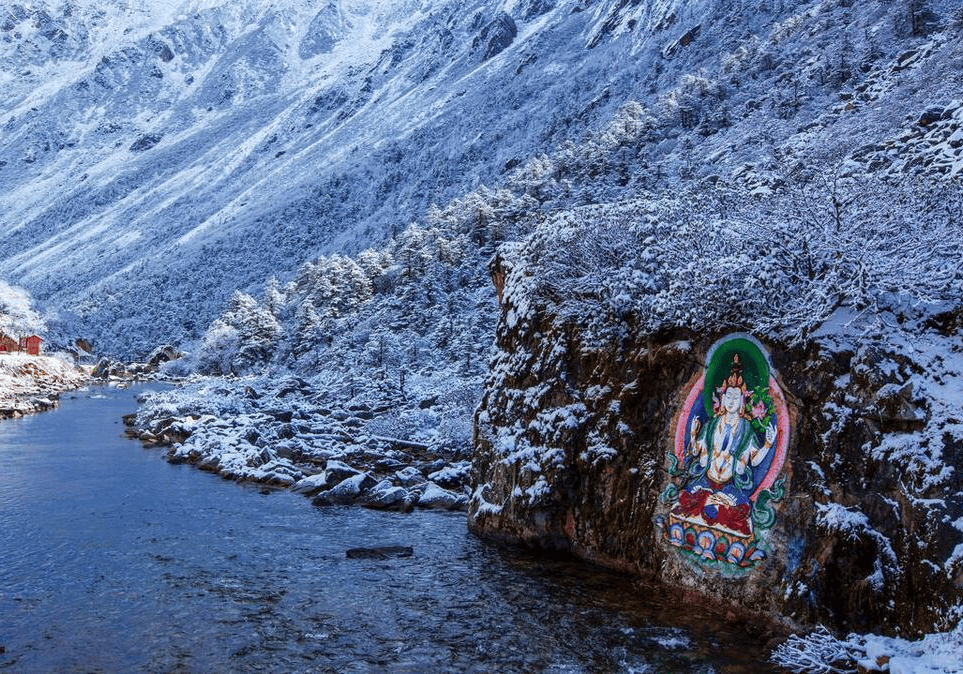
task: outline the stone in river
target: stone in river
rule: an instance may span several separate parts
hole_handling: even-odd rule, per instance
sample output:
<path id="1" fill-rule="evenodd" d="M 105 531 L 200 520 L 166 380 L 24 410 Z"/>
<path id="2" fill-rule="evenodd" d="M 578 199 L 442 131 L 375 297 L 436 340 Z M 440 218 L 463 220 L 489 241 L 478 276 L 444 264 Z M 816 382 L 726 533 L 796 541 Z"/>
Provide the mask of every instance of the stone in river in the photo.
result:
<path id="1" fill-rule="evenodd" d="M 391 558 L 401 558 L 413 556 L 413 548 L 409 546 L 385 546 L 383 547 L 361 548 L 353 548 L 346 551 L 346 557 L 350 559 L 377 559 L 381 560 Z"/>

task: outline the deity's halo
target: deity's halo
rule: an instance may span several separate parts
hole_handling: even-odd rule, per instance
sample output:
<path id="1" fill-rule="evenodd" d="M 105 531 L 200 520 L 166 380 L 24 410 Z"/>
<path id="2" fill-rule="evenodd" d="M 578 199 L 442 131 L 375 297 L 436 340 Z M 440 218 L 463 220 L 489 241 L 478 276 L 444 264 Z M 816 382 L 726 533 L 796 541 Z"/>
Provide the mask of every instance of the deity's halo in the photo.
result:
<path id="1" fill-rule="evenodd" d="M 713 394 L 731 374 L 734 355 L 738 354 L 744 381 L 749 390 L 761 385 L 768 386 L 770 371 L 770 362 L 766 350 L 755 337 L 744 333 L 733 333 L 719 340 L 708 350 L 706 362 L 705 386 L 703 392 L 703 402 L 706 410 L 713 410 Z"/>

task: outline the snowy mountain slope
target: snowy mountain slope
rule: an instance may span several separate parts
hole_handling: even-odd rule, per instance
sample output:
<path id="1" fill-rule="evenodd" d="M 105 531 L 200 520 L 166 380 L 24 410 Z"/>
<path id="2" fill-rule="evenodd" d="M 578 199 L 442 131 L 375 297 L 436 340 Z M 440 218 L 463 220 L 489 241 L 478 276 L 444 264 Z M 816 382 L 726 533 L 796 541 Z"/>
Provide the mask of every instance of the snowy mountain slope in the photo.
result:
<path id="1" fill-rule="evenodd" d="M 421 179 L 432 186 L 399 185 L 402 176 L 424 171 L 421 166 L 465 160 L 465 141 L 481 138 L 466 120 L 481 106 L 467 91 L 484 89 L 481 44 L 468 38 L 486 27 L 480 13 L 470 26 L 453 25 L 473 15 L 462 5 L 442 6 L 448 26 L 395 2 L 374 8 L 330 5 L 316 14 L 307 4 L 289 3 L 264 10 L 251 3 L 230 3 L 187 14 L 137 16 L 133 30 L 118 31 L 116 7 L 97 12 L 80 7 L 70 11 L 14 10 L 4 27 L 9 41 L 4 69 L 11 83 L 3 121 L 3 184 L 4 273 L 30 288 L 42 299 L 52 299 L 92 318 L 92 329 L 127 317 L 143 324 L 145 305 L 162 306 L 160 318 L 177 337 L 178 316 L 187 302 L 211 312 L 235 286 L 261 281 L 270 271 L 288 272 L 338 234 L 364 224 L 378 236 L 387 222 L 408 220 L 407 200 L 421 208 L 475 177 L 450 170 Z M 202 269 L 212 277 L 194 296 L 184 294 Z M 388 195 L 395 197 L 384 216 L 376 213 Z M 42 58 L 58 48 L 65 53 L 58 61 Z M 412 154 L 421 161 L 414 170 L 402 158 Z"/>
<path id="2" fill-rule="evenodd" d="M 0 140 L 0 277 L 31 290 L 42 303 L 58 308 L 73 332 L 93 337 L 99 348 L 127 356 L 147 352 L 160 341 L 196 339 L 236 288 L 257 291 L 271 274 L 289 279 L 301 263 L 326 252 L 361 250 L 481 183 L 498 183 L 508 169 L 599 126 L 627 100 L 642 100 L 653 117 L 649 143 L 623 159 L 625 178 L 579 200 L 611 199 L 618 191 L 751 167 L 752 176 L 836 148 L 840 134 L 877 141 L 912 111 L 932 104 L 934 86 L 913 88 L 917 72 L 928 67 L 946 90 L 959 89 L 959 72 L 951 68 L 953 2 L 932 2 L 914 15 L 889 3 L 719 3 L 708 0 L 602 1 L 344 2 L 313 3 L 289 0 L 269 4 L 208 1 L 130 9 L 126 3 L 35 3 L 6 9 L 0 31 L 3 87 Z M 883 71 L 909 48 L 927 52 L 891 78 Z M 851 102 L 869 99 L 853 116 L 839 96 L 848 90 Z M 853 91 L 876 74 L 873 90 Z"/>

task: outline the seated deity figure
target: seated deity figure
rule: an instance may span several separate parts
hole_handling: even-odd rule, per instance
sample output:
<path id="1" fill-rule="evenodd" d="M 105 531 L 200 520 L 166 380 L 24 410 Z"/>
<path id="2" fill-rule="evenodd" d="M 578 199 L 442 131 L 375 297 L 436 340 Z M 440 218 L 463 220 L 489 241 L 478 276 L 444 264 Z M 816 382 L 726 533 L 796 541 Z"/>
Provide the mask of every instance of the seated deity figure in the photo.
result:
<path id="1" fill-rule="evenodd" d="M 710 527 L 721 526 L 743 535 L 751 535 L 751 496 L 755 488 L 752 469 L 764 461 L 775 441 L 777 432 L 775 425 L 769 425 L 765 432 L 765 441 L 762 445 L 750 423 L 747 409 L 750 393 L 743 378 L 738 354 L 734 354 L 731 373 L 718 391 L 717 401 L 712 415 L 704 425 L 695 417 L 690 426 L 686 462 L 690 479 L 679 494 L 678 503 L 673 509 L 673 514 L 690 519 L 699 517 Z"/>

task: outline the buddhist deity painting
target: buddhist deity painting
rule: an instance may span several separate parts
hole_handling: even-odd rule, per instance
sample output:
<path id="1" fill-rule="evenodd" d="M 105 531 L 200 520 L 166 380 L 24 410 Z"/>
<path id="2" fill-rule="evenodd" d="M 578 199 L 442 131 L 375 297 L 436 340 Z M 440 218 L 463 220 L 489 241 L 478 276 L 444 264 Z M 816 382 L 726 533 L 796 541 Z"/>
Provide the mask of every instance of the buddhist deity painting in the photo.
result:
<path id="1" fill-rule="evenodd" d="M 670 482 L 661 495 L 662 512 L 654 519 L 661 537 L 690 561 L 726 572 L 743 573 L 752 569 L 770 554 L 765 534 L 775 522 L 774 504 L 783 498 L 786 480 L 783 471 L 789 443 L 789 417 L 785 400 L 773 373 L 765 348 L 751 335 L 733 334 L 717 342 L 708 353 L 704 370 L 687 394 L 678 418 L 668 459 Z"/>

